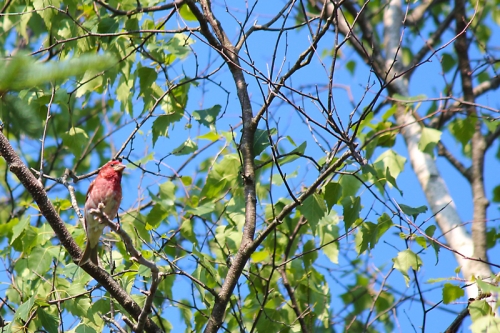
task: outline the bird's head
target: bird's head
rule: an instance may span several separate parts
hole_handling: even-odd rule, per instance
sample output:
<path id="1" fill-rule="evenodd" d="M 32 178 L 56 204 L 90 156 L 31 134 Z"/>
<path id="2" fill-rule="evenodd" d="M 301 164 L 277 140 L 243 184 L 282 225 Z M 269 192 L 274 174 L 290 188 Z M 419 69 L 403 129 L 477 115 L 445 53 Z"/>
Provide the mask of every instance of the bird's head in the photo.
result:
<path id="1" fill-rule="evenodd" d="M 119 161 L 117 160 L 111 160 L 103 166 L 99 172 L 99 175 L 101 175 L 105 177 L 109 177 L 118 174 L 121 176 L 126 166 Z"/>

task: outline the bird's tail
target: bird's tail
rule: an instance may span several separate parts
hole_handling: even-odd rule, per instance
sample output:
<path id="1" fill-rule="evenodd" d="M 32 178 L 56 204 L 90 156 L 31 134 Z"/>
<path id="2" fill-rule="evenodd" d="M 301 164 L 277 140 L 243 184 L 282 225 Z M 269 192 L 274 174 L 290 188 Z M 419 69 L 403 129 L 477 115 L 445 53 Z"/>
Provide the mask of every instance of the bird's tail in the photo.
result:
<path id="1" fill-rule="evenodd" d="M 81 266 L 85 264 L 89 261 L 98 266 L 98 247 L 97 245 L 93 247 L 87 242 L 87 244 L 83 255 L 79 262 L 79 266 Z"/>

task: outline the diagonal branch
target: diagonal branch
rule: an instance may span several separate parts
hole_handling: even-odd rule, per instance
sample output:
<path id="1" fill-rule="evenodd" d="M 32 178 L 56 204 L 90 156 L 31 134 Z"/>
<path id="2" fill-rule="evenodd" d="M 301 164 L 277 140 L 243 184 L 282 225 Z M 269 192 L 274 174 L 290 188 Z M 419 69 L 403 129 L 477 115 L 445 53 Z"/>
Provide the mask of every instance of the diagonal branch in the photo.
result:
<path id="1" fill-rule="evenodd" d="M 148 260 L 134 247 L 133 242 L 129 235 L 121 228 L 119 224 L 112 222 L 104 212 L 104 206 L 101 202 L 97 209 L 89 210 L 89 213 L 96 215 L 114 231 L 121 237 L 132 259 L 147 267 L 151 270 L 152 280 L 150 290 L 146 292 L 147 296 L 144 306 L 137 320 L 137 324 L 132 327 L 135 333 L 142 333 L 152 307 L 155 294 L 160 281 L 159 278 L 159 269 L 153 261 Z"/>
<path id="2" fill-rule="evenodd" d="M 178 0 L 162 5 L 147 7 L 141 7 L 139 5 L 136 9 L 130 10 L 123 10 L 117 9 L 107 4 L 103 1 L 99 0 L 95 0 L 95 2 L 112 12 L 114 15 L 125 16 L 129 16 L 140 13 L 153 12 L 159 11 L 176 8 L 180 7 L 183 4 L 184 0 Z"/>
<path id="3" fill-rule="evenodd" d="M 71 236 L 60 216 L 57 213 L 42 185 L 34 176 L 16 153 L 8 140 L 1 131 L 4 128 L 0 128 L 0 155 L 4 158 L 8 165 L 11 172 L 16 175 L 19 180 L 36 202 L 42 214 L 55 232 L 58 239 L 74 260 L 77 261 L 82 256 L 82 252 Z M 92 264 L 89 263 L 81 267 L 107 290 L 120 304 L 123 308 L 137 320 L 141 312 L 141 308 L 130 296 L 107 272 Z M 146 319 L 145 328 L 147 332 L 161 332 L 161 330 L 152 320 Z"/>

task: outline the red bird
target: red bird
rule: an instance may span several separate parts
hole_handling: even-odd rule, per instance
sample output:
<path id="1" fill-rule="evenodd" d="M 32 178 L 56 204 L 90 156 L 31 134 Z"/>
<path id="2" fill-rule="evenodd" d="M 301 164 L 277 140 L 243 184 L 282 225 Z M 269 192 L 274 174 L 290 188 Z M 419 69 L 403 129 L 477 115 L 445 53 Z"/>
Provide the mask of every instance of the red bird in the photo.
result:
<path id="1" fill-rule="evenodd" d="M 121 183 L 122 173 L 125 167 L 120 161 L 112 160 L 104 165 L 99 172 L 95 180 L 91 183 L 86 196 L 86 200 L 84 208 L 84 215 L 85 227 L 87 235 L 87 243 L 85 251 L 79 263 L 80 266 L 86 263 L 90 260 L 96 265 L 98 265 L 98 243 L 101 235 L 106 225 L 99 217 L 88 212 L 93 209 L 97 209 L 101 202 L 104 206 L 103 211 L 110 220 L 114 219 L 117 213 L 122 197 L 122 192 Z"/>

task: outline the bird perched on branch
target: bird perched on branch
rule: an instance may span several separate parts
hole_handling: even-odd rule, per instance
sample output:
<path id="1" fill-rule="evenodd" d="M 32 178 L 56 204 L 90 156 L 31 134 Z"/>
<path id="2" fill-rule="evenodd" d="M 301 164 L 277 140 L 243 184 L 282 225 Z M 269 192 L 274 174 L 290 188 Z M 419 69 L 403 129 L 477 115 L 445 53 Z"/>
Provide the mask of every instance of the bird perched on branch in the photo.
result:
<path id="1" fill-rule="evenodd" d="M 86 196 L 86 200 L 84 208 L 84 220 L 87 237 L 87 242 L 85 251 L 79 263 L 80 266 L 90 261 L 98 266 L 98 245 L 100 237 L 107 224 L 96 214 L 91 211 L 100 210 L 99 205 L 103 206 L 102 211 L 111 221 L 116 216 L 122 197 L 122 192 L 121 183 L 122 173 L 125 167 L 120 161 L 112 160 L 104 165 L 100 170 L 95 180 L 91 183 Z"/>

